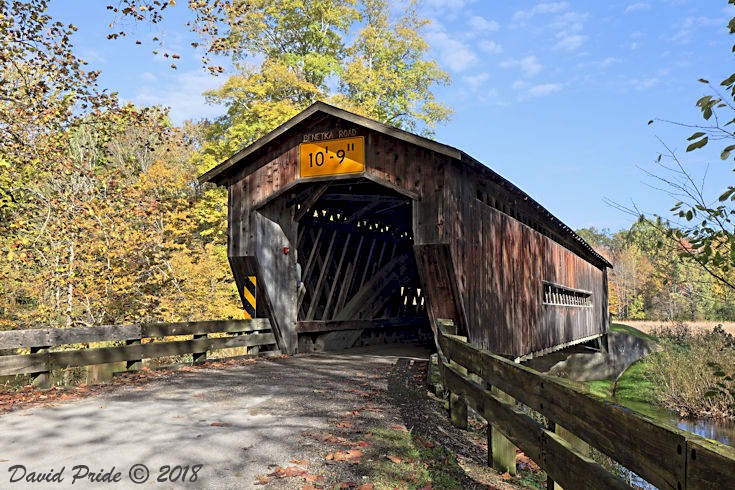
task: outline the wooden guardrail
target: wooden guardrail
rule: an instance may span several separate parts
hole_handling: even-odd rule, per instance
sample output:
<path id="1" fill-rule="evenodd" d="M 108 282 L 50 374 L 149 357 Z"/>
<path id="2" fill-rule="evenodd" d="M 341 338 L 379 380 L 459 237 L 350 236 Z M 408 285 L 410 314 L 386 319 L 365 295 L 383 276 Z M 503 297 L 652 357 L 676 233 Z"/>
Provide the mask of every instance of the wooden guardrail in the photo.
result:
<path id="1" fill-rule="evenodd" d="M 580 451 L 574 439 L 579 438 L 660 489 L 712 489 L 733 488 L 735 484 L 735 448 L 718 443 L 678 429 L 665 426 L 645 416 L 589 395 L 564 380 L 543 374 L 467 343 L 465 338 L 447 333 L 443 326 L 452 326 L 451 321 L 439 320 L 440 370 L 445 389 L 450 392 L 450 408 L 455 424 L 457 417 L 466 417 L 466 405 L 470 406 L 488 421 L 489 431 L 498 431 L 538 464 L 552 480 L 567 489 L 629 488 L 628 484 Z M 516 401 L 545 416 L 552 424 L 544 426 L 519 408 Z M 573 437 L 563 437 L 559 433 L 571 433 Z"/>
<path id="2" fill-rule="evenodd" d="M 207 351 L 239 347 L 267 346 L 277 344 L 268 319 L 248 320 L 234 320 L 101 326 L 77 328 L 56 328 L 6 331 L 0 332 L 0 353 L 5 352 L 0 358 L 0 376 L 24 374 L 32 374 L 40 386 L 48 385 L 49 372 L 53 369 L 83 366 L 126 361 L 128 369 L 139 369 L 142 359 L 147 359 L 188 354 L 193 354 L 194 362 L 205 361 Z M 93 344 L 103 342 L 124 342 L 125 345 L 93 348 L 73 346 L 80 344 Z M 185 340 L 164 339 L 164 337 L 192 336 Z M 17 349 L 28 350 L 30 353 L 17 353 Z"/>

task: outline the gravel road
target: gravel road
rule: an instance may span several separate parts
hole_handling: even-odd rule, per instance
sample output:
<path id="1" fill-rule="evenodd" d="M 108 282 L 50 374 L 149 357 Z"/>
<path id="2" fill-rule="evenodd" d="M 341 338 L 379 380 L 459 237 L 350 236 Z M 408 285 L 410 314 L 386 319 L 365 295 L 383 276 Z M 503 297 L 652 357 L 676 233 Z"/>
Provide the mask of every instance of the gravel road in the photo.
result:
<path id="1" fill-rule="evenodd" d="M 388 347 L 358 349 L 349 353 L 297 356 L 224 369 L 203 369 L 176 373 L 140 386 L 126 387 L 101 395 L 51 406 L 17 410 L 0 416 L 0 488 L 201 488 L 216 489 L 253 488 L 258 478 L 271 473 L 274 467 L 286 467 L 306 452 L 318 451 L 318 442 L 302 435 L 332 429 L 335 420 L 366 405 L 375 393 L 388 394 L 388 373 L 401 359 L 410 367 L 412 359 L 427 359 L 428 351 L 419 348 Z M 391 411 L 375 411 L 369 412 L 376 419 L 391 415 Z M 372 400 L 378 403 L 390 402 L 384 395 Z M 139 485 L 133 481 L 145 479 L 147 467 L 149 477 Z M 29 479 L 55 480 L 30 483 Z"/>

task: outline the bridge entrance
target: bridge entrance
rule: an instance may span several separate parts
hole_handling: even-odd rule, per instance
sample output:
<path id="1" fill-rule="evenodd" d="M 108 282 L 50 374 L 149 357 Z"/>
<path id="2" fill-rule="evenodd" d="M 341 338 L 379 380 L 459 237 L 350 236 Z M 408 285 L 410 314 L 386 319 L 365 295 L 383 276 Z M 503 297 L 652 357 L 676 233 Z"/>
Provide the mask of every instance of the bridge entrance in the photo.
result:
<path id="1" fill-rule="evenodd" d="M 413 252 L 413 199 L 366 179 L 351 180 L 300 185 L 293 200 L 294 220 L 298 222 L 297 247 L 297 269 L 301 273 L 297 304 L 297 329 L 300 352 L 378 343 L 419 342 L 431 339 L 425 301 Z"/>

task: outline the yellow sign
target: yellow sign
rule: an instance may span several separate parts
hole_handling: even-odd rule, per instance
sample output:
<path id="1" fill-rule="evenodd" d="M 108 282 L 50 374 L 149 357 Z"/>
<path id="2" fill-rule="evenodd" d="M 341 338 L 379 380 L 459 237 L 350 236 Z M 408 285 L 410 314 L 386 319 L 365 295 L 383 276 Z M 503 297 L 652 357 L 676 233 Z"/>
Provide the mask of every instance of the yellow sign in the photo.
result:
<path id="1" fill-rule="evenodd" d="M 353 137 L 318 141 L 299 144 L 299 171 L 302 178 L 345 174 L 360 173 L 364 171 L 364 137 Z"/>

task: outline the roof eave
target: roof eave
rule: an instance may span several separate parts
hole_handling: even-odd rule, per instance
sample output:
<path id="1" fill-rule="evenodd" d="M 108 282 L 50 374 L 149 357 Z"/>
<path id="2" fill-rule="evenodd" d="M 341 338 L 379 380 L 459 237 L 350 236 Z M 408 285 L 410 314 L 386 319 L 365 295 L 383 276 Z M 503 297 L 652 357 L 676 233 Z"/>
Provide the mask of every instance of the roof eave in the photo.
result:
<path id="1" fill-rule="evenodd" d="M 341 109 L 322 102 L 316 102 L 303 111 L 264 136 L 260 138 L 225 161 L 202 175 L 198 179 L 200 183 L 210 182 L 220 185 L 239 164 L 254 154 L 298 125 L 319 113 L 339 118 L 363 127 L 422 147 L 461 161 L 462 152 L 457 149 L 362 116 Z"/>

